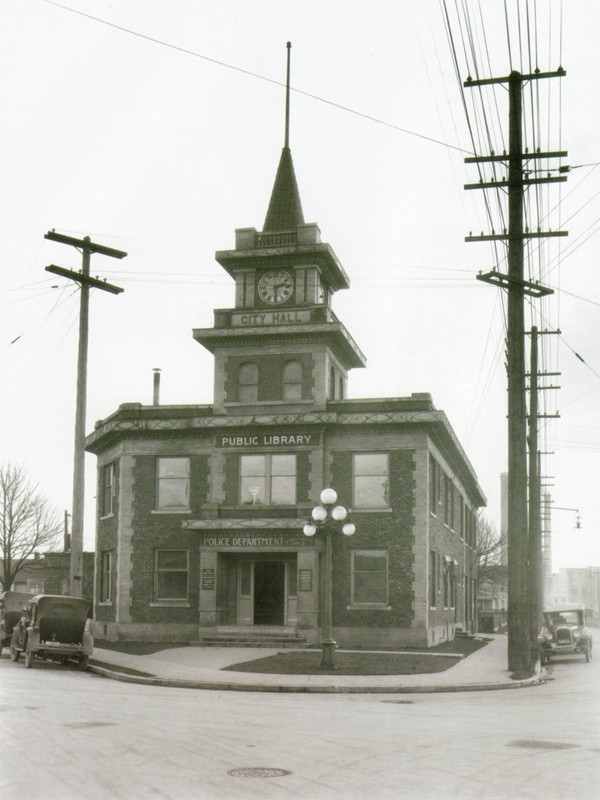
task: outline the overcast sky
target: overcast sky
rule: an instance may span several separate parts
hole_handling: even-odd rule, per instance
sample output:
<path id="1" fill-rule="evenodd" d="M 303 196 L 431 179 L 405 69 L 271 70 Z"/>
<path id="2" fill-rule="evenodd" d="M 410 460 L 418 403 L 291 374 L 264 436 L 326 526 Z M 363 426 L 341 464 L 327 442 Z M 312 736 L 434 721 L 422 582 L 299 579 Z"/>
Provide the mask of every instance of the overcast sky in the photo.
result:
<path id="1" fill-rule="evenodd" d="M 212 403 L 213 357 L 192 339 L 192 328 L 213 326 L 213 309 L 234 306 L 233 283 L 214 260 L 214 251 L 233 248 L 235 227 L 262 227 L 283 141 L 286 41 L 292 41 L 291 145 L 306 222 L 317 222 L 350 277 L 351 288 L 334 296 L 334 308 L 367 357 L 367 368 L 350 373 L 349 397 L 403 396 L 429 391 L 437 408 L 445 411 L 479 478 L 493 522 L 500 524 L 500 473 L 506 470 L 506 378 L 504 366 L 504 309 L 501 291 L 474 279 L 477 272 L 499 266 L 494 247 L 463 241 L 468 232 L 489 232 L 482 192 L 462 188 L 478 176 L 464 160 L 473 150 L 443 18 L 444 3 L 389 0 L 65 0 L 63 7 L 45 0 L 2 0 L 0 7 L 2 238 L 0 278 L 0 346 L 3 392 L 0 419 L 0 461 L 20 463 L 60 513 L 71 506 L 79 295 L 75 285 L 44 272 L 48 263 L 79 270 L 80 253 L 42 238 L 49 229 L 128 251 L 123 262 L 93 255 L 92 272 L 126 289 L 119 297 L 95 290 L 91 296 L 87 430 L 124 402 L 152 403 L 152 368 L 162 368 L 161 401 L 166 404 Z M 544 337 L 544 369 L 563 373 L 546 381 L 562 388 L 543 392 L 543 412 L 561 417 L 543 421 L 544 470 L 556 510 L 552 515 L 553 567 L 600 565 L 597 513 L 600 454 L 600 219 L 599 2 L 575 0 L 565 3 L 538 0 L 530 35 L 541 70 L 567 69 L 539 103 L 545 148 L 568 150 L 569 181 L 548 190 L 546 227 L 569 230 L 569 239 L 542 249 L 548 284 L 561 291 L 535 306 L 539 327 L 559 328 L 562 334 Z M 529 57 L 519 48 L 516 10 L 527 5 L 508 0 L 510 53 L 503 1 L 468 2 L 481 77 L 506 75 Z M 95 457 L 87 456 L 85 546 L 94 543 Z M 467 77 L 465 51 L 453 2 L 447 2 L 461 80 Z M 496 134 L 507 126 L 506 91 L 497 89 Z M 575 530 L 575 512 L 558 509 L 579 508 L 583 528 Z"/>

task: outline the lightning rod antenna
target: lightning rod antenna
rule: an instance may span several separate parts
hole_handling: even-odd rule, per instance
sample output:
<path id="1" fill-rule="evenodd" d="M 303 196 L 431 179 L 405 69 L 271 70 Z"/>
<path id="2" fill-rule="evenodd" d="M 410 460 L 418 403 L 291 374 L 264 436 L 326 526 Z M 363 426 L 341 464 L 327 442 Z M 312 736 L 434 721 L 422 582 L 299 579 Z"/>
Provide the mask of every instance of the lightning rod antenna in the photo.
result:
<path id="1" fill-rule="evenodd" d="M 286 98 L 285 121 L 285 148 L 289 150 L 289 121 L 290 99 L 290 64 L 291 42 L 287 41 L 287 63 L 286 86 Z"/>

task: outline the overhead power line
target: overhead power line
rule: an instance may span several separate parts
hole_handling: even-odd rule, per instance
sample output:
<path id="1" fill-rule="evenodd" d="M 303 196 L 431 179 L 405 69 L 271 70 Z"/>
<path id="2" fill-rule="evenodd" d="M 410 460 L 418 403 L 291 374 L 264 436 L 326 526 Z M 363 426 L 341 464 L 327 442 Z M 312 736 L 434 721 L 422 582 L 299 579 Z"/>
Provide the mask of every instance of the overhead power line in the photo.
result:
<path id="1" fill-rule="evenodd" d="M 103 19 L 79 10 L 71 8 L 53 0 L 42 0 L 48 4 L 106 26 L 141 39 L 214 64 L 275 85 L 285 87 L 283 82 L 198 52 L 148 35 Z M 444 147 L 464 153 L 471 152 L 460 147 L 397 125 L 349 107 L 298 88 L 290 87 L 292 91 L 351 114 L 401 132 Z"/>

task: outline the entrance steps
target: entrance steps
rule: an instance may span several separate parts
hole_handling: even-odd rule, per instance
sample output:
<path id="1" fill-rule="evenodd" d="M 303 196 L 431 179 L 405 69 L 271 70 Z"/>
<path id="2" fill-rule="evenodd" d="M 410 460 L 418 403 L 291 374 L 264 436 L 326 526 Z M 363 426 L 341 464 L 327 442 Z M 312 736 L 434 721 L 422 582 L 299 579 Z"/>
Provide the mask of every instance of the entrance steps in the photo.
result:
<path id="1" fill-rule="evenodd" d="M 216 628 L 214 632 L 202 634 L 197 642 L 190 642 L 190 644 L 197 646 L 229 647 L 300 648 L 306 647 L 308 643 L 304 637 L 299 636 L 295 630 L 274 626 L 252 627 L 228 626 L 226 627 Z"/>

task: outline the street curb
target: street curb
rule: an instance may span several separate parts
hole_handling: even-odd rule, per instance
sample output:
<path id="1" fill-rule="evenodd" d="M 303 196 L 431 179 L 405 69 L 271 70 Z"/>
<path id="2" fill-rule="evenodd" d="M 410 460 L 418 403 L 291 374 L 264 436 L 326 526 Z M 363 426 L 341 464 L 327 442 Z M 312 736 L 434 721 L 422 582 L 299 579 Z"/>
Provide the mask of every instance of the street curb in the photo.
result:
<path id="1" fill-rule="evenodd" d="M 130 683 L 171 688 L 176 688 L 248 692 L 331 694 L 395 694 L 450 693 L 515 689 L 526 688 L 543 684 L 545 680 L 539 673 L 526 679 L 508 682 L 461 684 L 454 685 L 414 686 L 363 686 L 307 685 L 299 686 L 276 684 L 243 684 L 231 682 L 214 682 L 139 676 L 131 675 L 95 665 L 90 665 L 87 670 L 105 678 Z"/>

